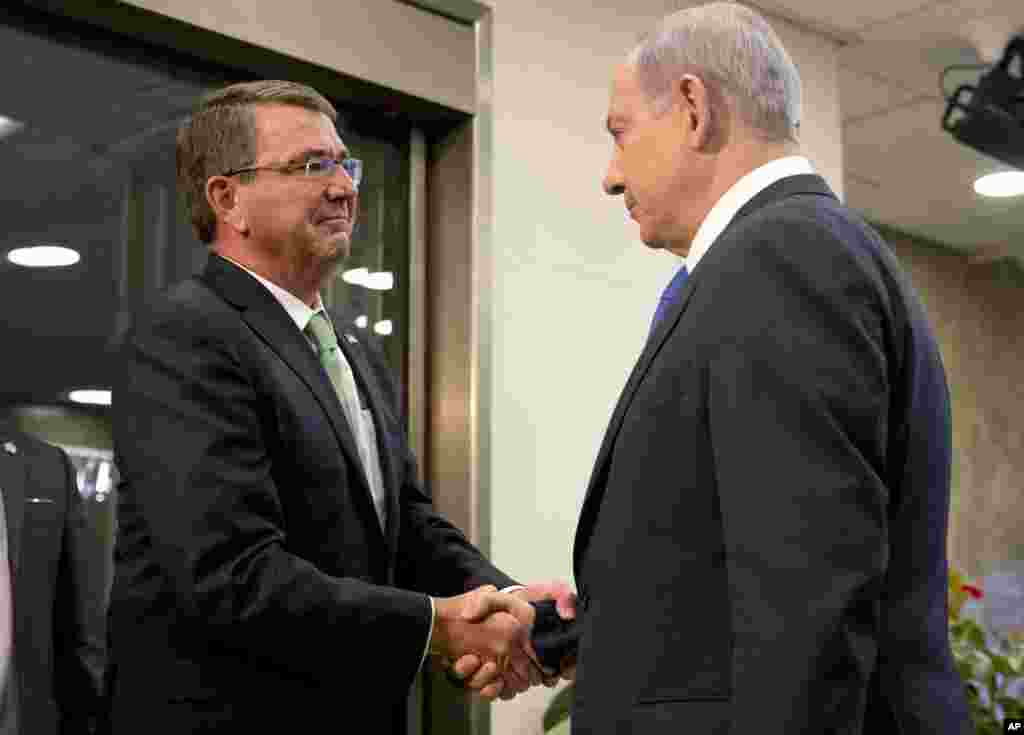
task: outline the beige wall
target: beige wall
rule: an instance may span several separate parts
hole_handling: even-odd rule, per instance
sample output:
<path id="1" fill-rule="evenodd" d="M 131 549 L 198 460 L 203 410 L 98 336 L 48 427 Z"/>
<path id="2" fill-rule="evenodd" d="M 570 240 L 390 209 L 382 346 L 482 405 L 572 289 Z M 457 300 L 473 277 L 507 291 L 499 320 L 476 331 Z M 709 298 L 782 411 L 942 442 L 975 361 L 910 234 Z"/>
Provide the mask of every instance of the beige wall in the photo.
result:
<path id="1" fill-rule="evenodd" d="M 578 512 L 597 450 L 616 399 L 641 348 L 658 296 L 679 261 L 649 250 L 637 239 L 635 225 L 625 220 L 622 201 L 605 197 L 599 188 L 611 147 L 604 126 L 611 70 L 655 19 L 683 5 L 665 0 L 606 1 L 578 0 L 490 0 L 494 11 L 494 191 L 493 254 L 494 260 L 491 457 L 492 554 L 499 565 L 521 580 L 571 577 L 571 550 Z M 804 76 L 805 91 L 804 136 L 807 153 L 837 191 L 842 179 L 836 50 L 830 40 L 772 21 Z M 525 735 L 541 732 L 541 714 L 551 694 L 540 688 L 492 709 L 495 735 Z"/>
<path id="2" fill-rule="evenodd" d="M 1024 558 L 1024 510 L 1019 479 L 1024 475 L 1024 391 L 1021 366 L 1024 362 L 1024 342 L 1020 327 L 1024 306 L 1024 269 L 1014 261 L 979 262 L 893 233 L 886 234 L 919 291 L 936 329 L 949 382 L 953 406 L 953 437 L 955 456 L 953 472 L 954 496 L 949 545 L 951 562 L 973 577 L 980 577 L 993 571 L 1002 561 Z"/>
<path id="3" fill-rule="evenodd" d="M 370 3 L 363 0 L 289 0 L 285 2 L 250 0 L 221 0 L 215 3 L 196 0 L 129 0 L 132 5 L 294 57 L 468 112 L 475 109 L 476 80 L 474 67 L 461 62 L 474 54 L 475 36 L 472 28 L 453 23 L 436 15 L 402 3 L 388 0 Z M 421 58 L 430 58 L 429 63 L 414 63 Z"/>

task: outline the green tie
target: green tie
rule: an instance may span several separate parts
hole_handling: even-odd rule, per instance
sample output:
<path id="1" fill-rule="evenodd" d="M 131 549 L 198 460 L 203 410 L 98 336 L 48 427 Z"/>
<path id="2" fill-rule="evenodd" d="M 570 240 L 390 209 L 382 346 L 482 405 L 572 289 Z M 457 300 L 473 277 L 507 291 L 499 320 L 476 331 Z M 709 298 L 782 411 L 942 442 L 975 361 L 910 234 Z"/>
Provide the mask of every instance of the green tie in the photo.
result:
<path id="1" fill-rule="evenodd" d="M 319 359 L 333 386 L 347 417 L 371 491 L 376 511 L 383 529 L 385 526 L 386 506 L 375 432 L 372 421 L 364 417 L 353 372 L 340 349 L 333 327 L 323 310 L 313 315 L 305 330 L 313 339 Z"/>
<path id="2" fill-rule="evenodd" d="M 348 419 L 350 427 L 359 444 L 361 436 L 362 415 L 356 384 L 350 367 L 342 355 L 332 326 L 323 311 L 314 314 L 307 326 L 307 331 L 313 339 L 319 359 L 334 387 Z"/>

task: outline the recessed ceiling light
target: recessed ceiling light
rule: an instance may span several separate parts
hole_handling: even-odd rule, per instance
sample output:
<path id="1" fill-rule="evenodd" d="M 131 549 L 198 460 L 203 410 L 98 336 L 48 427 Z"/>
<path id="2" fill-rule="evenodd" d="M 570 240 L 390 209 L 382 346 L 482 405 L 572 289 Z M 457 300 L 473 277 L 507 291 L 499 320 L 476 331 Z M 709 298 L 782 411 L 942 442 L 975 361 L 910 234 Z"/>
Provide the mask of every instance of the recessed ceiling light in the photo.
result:
<path id="1" fill-rule="evenodd" d="M 374 330 L 377 334 L 384 335 L 388 335 L 392 334 L 393 328 L 393 324 L 391 320 L 382 320 L 375 323 Z"/>
<path id="2" fill-rule="evenodd" d="M 342 279 L 347 283 L 355 285 L 362 285 L 363 281 L 369 274 L 368 268 L 363 267 L 352 269 L 347 270 L 342 273 Z"/>
<path id="3" fill-rule="evenodd" d="M 1024 194 L 1024 171 L 1003 171 L 982 176 L 975 181 L 974 188 L 978 194 L 990 197 L 1005 197 L 1016 196 Z"/>
<path id="4" fill-rule="evenodd" d="M 17 248 L 8 252 L 7 259 L 13 263 L 26 267 L 59 267 L 73 265 L 81 259 L 78 252 L 67 247 L 51 245 L 41 245 Z"/>
<path id="5" fill-rule="evenodd" d="M 110 406 L 112 402 L 112 392 L 108 389 L 77 389 L 69 392 L 68 397 L 73 402 L 86 405 L 91 405 Z"/>
<path id="6" fill-rule="evenodd" d="M 363 278 L 362 285 L 368 289 L 379 290 L 389 290 L 393 288 L 394 284 L 394 276 L 392 272 L 384 271 L 369 273 Z"/>

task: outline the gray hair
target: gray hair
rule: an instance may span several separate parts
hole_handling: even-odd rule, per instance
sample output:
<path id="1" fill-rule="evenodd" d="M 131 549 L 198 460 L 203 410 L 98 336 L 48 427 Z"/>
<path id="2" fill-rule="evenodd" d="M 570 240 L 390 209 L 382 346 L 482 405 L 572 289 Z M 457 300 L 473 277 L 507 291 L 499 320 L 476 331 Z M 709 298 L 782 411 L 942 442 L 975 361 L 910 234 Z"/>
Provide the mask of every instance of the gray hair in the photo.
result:
<path id="1" fill-rule="evenodd" d="M 668 94 L 674 82 L 686 74 L 694 74 L 711 88 L 712 122 L 720 118 L 713 110 L 720 93 L 732 101 L 740 117 L 747 125 L 771 142 L 796 141 L 800 122 L 801 84 L 798 72 L 778 37 L 763 17 L 743 5 L 725 2 L 716 2 L 676 12 L 664 18 L 653 32 L 645 36 L 628 56 L 628 63 L 635 68 L 639 85 L 658 115 L 667 110 Z"/>
<path id="2" fill-rule="evenodd" d="M 177 179 L 185 209 L 198 239 L 209 244 L 215 238 L 216 216 L 206 199 L 206 183 L 208 178 L 234 169 L 252 165 L 256 157 L 256 121 L 254 106 L 262 104 L 284 104 L 303 108 L 324 114 L 333 122 L 337 119 L 337 111 L 319 92 L 305 85 L 281 80 L 264 80 L 236 84 L 215 90 L 202 98 L 197 109 L 179 128 L 176 141 Z M 252 174 L 241 174 L 240 181 L 244 183 L 251 181 Z"/>

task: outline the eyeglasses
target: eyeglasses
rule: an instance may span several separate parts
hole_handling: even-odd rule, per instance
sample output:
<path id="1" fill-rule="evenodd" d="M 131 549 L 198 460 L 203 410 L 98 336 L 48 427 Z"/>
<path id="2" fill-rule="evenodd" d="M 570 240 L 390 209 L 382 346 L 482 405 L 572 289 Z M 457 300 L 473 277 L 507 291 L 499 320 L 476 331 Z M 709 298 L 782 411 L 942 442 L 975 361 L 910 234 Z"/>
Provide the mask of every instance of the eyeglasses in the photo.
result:
<path id="1" fill-rule="evenodd" d="M 234 169 L 224 173 L 223 176 L 233 176 L 237 174 L 267 170 L 285 174 L 293 174 L 301 171 L 306 177 L 317 178 L 329 178 L 335 175 L 339 166 L 342 167 L 353 183 L 354 187 L 357 191 L 361 182 L 363 173 L 363 164 L 360 159 L 346 158 L 341 160 L 325 157 L 313 157 L 304 162 L 272 166 L 256 166 Z"/>

